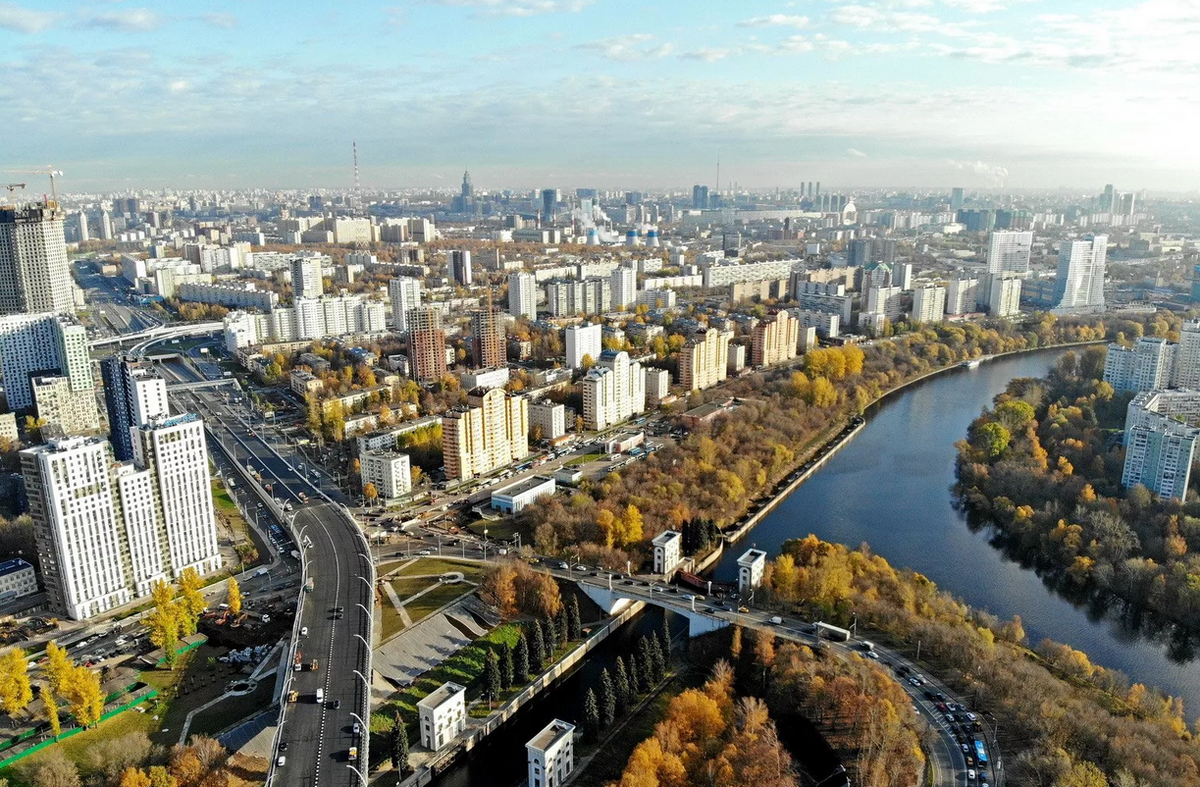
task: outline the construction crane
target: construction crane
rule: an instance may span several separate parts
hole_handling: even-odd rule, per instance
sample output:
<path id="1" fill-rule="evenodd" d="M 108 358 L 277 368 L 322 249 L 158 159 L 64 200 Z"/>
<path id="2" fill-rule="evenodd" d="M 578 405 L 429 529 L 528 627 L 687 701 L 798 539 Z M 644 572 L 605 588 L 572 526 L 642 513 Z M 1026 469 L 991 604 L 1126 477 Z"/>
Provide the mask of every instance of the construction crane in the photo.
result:
<path id="1" fill-rule="evenodd" d="M 8 183 L 5 187 L 8 191 L 10 195 L 17 189 L 26 189 L 26 183 Z"/>
<path id="2" fill-rule="evenodd" d="M 57 195 L 55 178 L 64 175 L 62 171 L 56 170 L 51 166 L 47 165 L 44 169 L 24 170 L 5 170 L 9 174 L 24 174 L 47 175 L 50 179 L 52 198 L 53 202 L 57 205 Z"/>

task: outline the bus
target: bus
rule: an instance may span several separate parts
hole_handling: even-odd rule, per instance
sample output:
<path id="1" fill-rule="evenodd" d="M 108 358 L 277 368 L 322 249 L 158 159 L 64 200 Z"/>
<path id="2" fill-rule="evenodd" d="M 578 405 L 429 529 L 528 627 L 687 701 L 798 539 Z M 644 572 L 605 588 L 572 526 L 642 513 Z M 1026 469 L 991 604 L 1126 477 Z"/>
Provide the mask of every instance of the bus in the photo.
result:
<path id="1" fill-rule="evenodd" d="M 979 740 L 975 740 L 974 743 L 976 758 L 980 766 L 986 766 L 987 762 L 988 762 L 986 750 L 983 742 Z"/>

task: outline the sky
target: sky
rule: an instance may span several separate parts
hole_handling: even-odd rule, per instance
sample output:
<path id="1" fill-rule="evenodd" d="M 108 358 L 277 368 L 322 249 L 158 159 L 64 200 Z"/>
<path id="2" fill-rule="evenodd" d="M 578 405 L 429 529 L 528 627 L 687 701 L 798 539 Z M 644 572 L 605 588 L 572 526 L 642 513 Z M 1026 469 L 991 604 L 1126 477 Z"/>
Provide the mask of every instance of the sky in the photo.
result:
<path id="1" fill-rule="evenodd" d="M 864 187 L 1069 188 L 1094 193 L 1110 182 L 1125 190 L 1196 191 L 1200 174 L 1200 0 L 656 0 L 264 0 L 161 2 L 138 0 L 0 0 L 0 170 L 52 166 L 64 172 L 59 188 L 75 192 L 149 188 L 346 188 L 353 184 L 351 143 L 356 141 L 364 189 L 454 187 L 468 168 L 477 188 L 687 188 L 693 183 L 774 189 L 820 180 L 824 190 Z"/>

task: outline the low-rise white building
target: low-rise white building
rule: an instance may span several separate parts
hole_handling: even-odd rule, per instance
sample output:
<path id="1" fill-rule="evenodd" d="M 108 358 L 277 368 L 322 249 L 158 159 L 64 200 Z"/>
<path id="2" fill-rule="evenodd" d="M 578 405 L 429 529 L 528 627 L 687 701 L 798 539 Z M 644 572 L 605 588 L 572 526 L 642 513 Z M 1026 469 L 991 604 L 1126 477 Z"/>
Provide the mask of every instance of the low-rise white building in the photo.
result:
<path id="1" fill-rule="evenodd" d="M 760 586 L 762 582 L 766 560 L 766 551 L 752 548 L 746 551 L 737 561 L 738 569 L 738 592 L 744 592 L 752 590 Z"/>
<path id="2" fill-rule="evenodd" d="M 556 718 L 527 743 L 528 787 L 557 787 L 563 784 L 573 771 L 574 765 L 574 725 Z"/>
<path id="3" fill-rule="evenodd" d="M 412 488 L 410 464 L 410 457 L 406 454 L 379 451 L 362 454 L 360 458 L 362 483 L 364 487 L 369 483 L 374 485 L 381 499 L 393 499 L 409 494 Z"/>
<path id="4" fill-rule="evenodd" d="M 652 544 L 654 552 L 654 573 L 667 575 L 673 573 L 682 559 L 682 541 L 681 532 L 669 530 L 661 533 L 652 540 Z"/>
<path id="5" fill-rule="evenodd" d="M 498 368 L 480 369 L 463 372 L 460 382 L 463 390 L 474 390 L 478 388 L 488 389 L 505 387 L 510 379 L 510 370 L 506 367 L 496 367 Z"/>
<path id="6" fill-rule="evenodd" d="M 38 592 L 38 586 L 36 573 L 32 565 L 20 557 L 0 562 L 0 602 L 32 594 Z"/>
<path id="7" fill-rule="evenodd" d="M 491 507 L 503 513 L 513 514 L 517 513 L 543 496 L 553 495 L 556 491 L 556 483 L 553 477 L 539 476 L 533 476 L 521 480 L 493 492 L 491 496 Z"/>
<path id="8" fill-rule="evenodd" d="M 417 706 L 419 719 L 421 744 L 430 750 L 439 751 L 465 730 L 465 687 L 451 682 L 447 682 L 418 702 Z"/>

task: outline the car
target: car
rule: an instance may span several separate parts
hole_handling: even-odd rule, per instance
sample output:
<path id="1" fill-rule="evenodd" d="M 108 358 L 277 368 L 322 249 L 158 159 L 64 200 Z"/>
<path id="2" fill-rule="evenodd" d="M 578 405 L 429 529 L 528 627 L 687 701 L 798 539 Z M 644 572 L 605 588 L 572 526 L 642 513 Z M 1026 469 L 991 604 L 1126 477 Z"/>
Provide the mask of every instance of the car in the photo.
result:
<path id="1" fill-rule="evenodd" d="M 333 702 L 333 708 L 336 709 L 340 709 L 341 705 L 341 700 L 336 698 Z"/>
<path id="2" fill-rule="evenodd" d="M 432 555 L 432 551 L 429 549 L 423 549 L 418 551 L 418 556 L 428 556 Z"/>
<path id="3" fill-rule="evenodd" d="M 276 767 L 283 767 L 286 763 L 286 756 L 281 754 L 276 761 Z"/>
<path id="4" fill-rule="evenodd" d="M 335 612 L 341 613 L 345 611 L 343 606 L 338 606 L 335 608 Z"/>
<path id="5" fill-rule="evenodd" d="M 738 612 L 743 613 L 749 613 L 750 609 L 746 606 L 743 605 L 738 607 Z"/>
<path id="6" fill-rule="evenodd" d="M 878 660 L 880 657 L 878 653 L 874 651 L 869 651 L 865 654 L 867 658 Z"/>
<path id="7" fill-rule="evenodd" d="M 918 688 L 921 684 L 919 680 L 914 677 L 907 678 L 907 682 L 911 685 Z"/>
<path id="8" fill-rule="evenodd" d="M 557 570 L 567 570 L 569 565 L 565 562 L 560 561 L 556 565 Z"/>
<path id="9" fill-rule="evenodd" d="M 960 747 L 964 753 L 966 753 L 970 751 L 970 747 L 965 743 L 961 743 Z"/>
<path id="10" fill-rule="evenodd" d="M 300 632 L 300 636 L 305 637 L 308 635 L 308 626 L 307 628 L 306 626 L 301 628 Z"/>
<path id="11" fill-rule="evenodd" d="M 288 745 L 289 745 L 287 741 L 285 741 L 280 743 L 279 750 L 281 751 L 285 751 L 288 749 Z"/>
<path id="12" fill-rule="evenodd" d="M 353 726 L 353 734 L 356 735 L 360 734 L 361 728 L 360 723 L 356 721 Z"/>
<path id="13" fill-rule="evenodd" d="M 976 771 L 973 769 L 968 769 L 967 774 L 967 778 L 968 782 L 976 780 Z"/>

